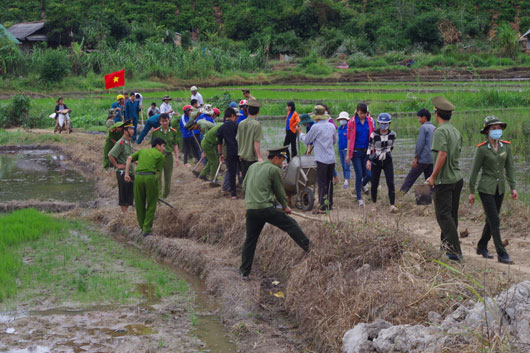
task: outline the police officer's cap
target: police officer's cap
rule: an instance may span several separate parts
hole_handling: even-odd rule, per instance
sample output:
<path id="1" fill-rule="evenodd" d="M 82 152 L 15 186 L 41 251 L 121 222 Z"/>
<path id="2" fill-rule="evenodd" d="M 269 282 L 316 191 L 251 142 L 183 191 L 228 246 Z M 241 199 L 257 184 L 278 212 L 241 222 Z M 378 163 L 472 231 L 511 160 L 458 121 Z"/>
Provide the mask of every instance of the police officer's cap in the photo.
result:
<path id="1" fill-rule="evenodd" d="M 456 107 L 449 101 L 444 97 L 440 96 L 437 96 L 432 99 L 432 102 L 434 106 L 439 112 L 444 113 L 450 113 L 456 109 Z"/>
<path id="2" fill-rule="evenodd" d="M 184 127 L 189 130 L 191 130 L 193 126 L 195 123 L 195 119 L 190 118 L 188 122 L 186 123 Z"/>
<path id="3" fill-rule="evenodd" d="M 268 156 L 272 158 L 272 157 L 279 156 L 286 158 L 287 158 L 288 152 L 288 147 L 290 146 L 281 146 L 283 147 L 269 149 L 268 152 Z"/>
<path id="4" fill-rule="evenodd" d="M 130 120 L 126 120 L 123 125 L 123 129 L 124 128 L 134 127 L 132 119 L 128 119 Z"/>
<path id="5" fill-rule="evenodd" d="M 259 108 L 263 105 L 261 103 L 256 100 L 251 99 L 251 100 L 248 101 L 248 106 L 251 107 L 255 107 Z"/>

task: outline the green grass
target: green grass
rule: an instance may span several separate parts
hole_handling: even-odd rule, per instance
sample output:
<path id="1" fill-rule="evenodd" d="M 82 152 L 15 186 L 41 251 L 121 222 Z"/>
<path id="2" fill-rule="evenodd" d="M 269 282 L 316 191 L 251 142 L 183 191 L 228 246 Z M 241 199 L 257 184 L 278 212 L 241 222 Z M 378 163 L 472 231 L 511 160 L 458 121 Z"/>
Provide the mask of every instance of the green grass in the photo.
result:
<path id="1" fill-rule="evenodd" d="M 25 145 L 43 143 L 56 142 L 60 142 L 64 141 L 63 138 L 58 135 L 49 134 L 45 134 L 39 135 L 26 132 L 18 128 L 16 131 L 8 131 L 0 128 L 0 145 Z"/>
<path id="2" fill-rule="evenodd" d="M 164 267 L 145 257 L 138 251 L 125 248 L 111 238 L 91 230 L 88 225 L 77 221 L 61 220 L 34 210 L 22 210 L 0 217 L 0 283 L 7 283 L 0 287 L 0 293 L 4 308 L 12 307 L 21 302 L 31 304 L 42 300 L 43 295 L 57 303 L 73 302 L 84 303 L 135 303 L 141 300 L 160 298 L 188 292 L 188 284 Z M 149 296 L 139 289 L 139 285 L 148 288 Z"/>

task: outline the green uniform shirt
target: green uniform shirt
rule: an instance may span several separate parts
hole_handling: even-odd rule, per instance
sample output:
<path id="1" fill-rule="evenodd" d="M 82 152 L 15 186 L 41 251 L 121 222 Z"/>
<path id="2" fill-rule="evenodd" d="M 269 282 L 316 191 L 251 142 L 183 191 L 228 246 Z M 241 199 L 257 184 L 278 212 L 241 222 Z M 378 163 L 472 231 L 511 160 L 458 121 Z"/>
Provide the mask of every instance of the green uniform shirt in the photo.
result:
<path id="1" fill-rule="evenodd" d="M 435 166 L 437 160 L 438 152 L 442 151 L 447 152 L 447 159 L 442 169 L 436 178 L 435 183 L 436 185 L 441 184 L 452 184 L 458 182 L 463 178 L 459 167 L 459 161 L 462 145 L 462 137 L 458 130 L 449 122 L 445 122 L 434 131 L 432 147 L 434 164 Z"/>
<path id="2" fill-rule="evenodd" d="M 161 171 L 163 167 L 165 161 L 165 157 L 158 149 L 154 148 L 144 149 L 140 150 L 132 154 L 132 161 L 138 161 L 137 172 L 152 172 L 156 173 Z"/>
<path id="3" fill-rule="evenodd" d="M 111 140 L 113 140 L 118 141 L 123 135 L 123 129 L 118 131 L 117 126 L 122 124 L 121 122 L 113 124 L 113 125 L 109 128 L 107 136 L 106 141 L 111 142 Z"/>
<path id="4" fill-rule="evenodd" d="M 239 124 L 236 139 L 238 143 L 238 154 L 241 159 L 252 162 L 258 159 L 254 146 L 254 142 L 260 142 L 263 138 L 263 134 L 262 130 L 261 125 L 254 117 L 249 117 L 244 120 Z"/>
<path id="5" fill-rule="evenodd" d="M 198 125 L 203 136 L 207 134 L 209 130 L 215 126 L 215 124 L 203 119 L 200 120 L 196 121 L 197 125 Z"/>
<path id="6" fill-rule="evenodd" d="M 203 141 L 205 143 L 209 146 L 207 147 L 215 148 L 218 144 L 217 132 L 222 125 L 223 124 L 216 124 L 215 126 L 210 129 L 209 130 L 204 136 Z"/>
<path id="7" fill-rule="evenodd" d="M 134 153 L 133 145 L 133 141 L 128 141 L 122 136 L 116 143 L 110 151 L 109 154 L 113 156 L 118 164 L 126 164 L 127 158 Z"/>
<path id="8" fill-rule="evenodd" d="M 164 139 L 166 143 L 164 152 L 167 153 L 172 153 L 173 151 L 174 146 L 177 145 L 177 141 L 178 135 L 177 131 L 173 128 L 168 128 L 168 130 L 164 132 L 162 127 L 155 129 L 152 131 L 151 142 L 152 142 L 154 138 L 160 138 Z"/>
<path id="9" fill-rule="evenodd" d="M 505 169 L 506 171 L 506 178 L 512 191 L 515 189 L 514 167 L 510 143 L 505 141 L 500 141 L 498 151 L 495 151 L 489 142 L 479 144 L 474 156 L 469 184 L 470 193 L 475 193 L 475 187 L 478 174 L 481 169 L 482 172 L 477 191 L 488 194 L 495 195 L 498 187 L 499 194 L 505 193 Z"/>
<path id="10" fill-rule="evenodd" d="M 284 208 L 287 207 L 287 201 L 285 192 L 281 178 L 281 169 L 269 160 L 263 161 L 252 164 L 248 170 L 243 183 L 243 188 L 245 192 L 245 197 L 246 209 L 261 209 L 271 207 L 273 206 L 275 196 L 277 200 Z"/>

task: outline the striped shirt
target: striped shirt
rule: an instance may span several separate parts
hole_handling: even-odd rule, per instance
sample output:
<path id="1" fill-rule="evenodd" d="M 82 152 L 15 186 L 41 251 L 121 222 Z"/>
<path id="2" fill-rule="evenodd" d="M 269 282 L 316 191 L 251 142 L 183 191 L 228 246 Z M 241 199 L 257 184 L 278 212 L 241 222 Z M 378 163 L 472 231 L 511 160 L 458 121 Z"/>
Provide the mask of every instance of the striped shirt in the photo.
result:
<path id="1" fill-rule="evenodd" d="M 367 150 L 370 160 L 386 160 L 387 153 L 389 156 L 395 144 L 396 134 L 394 131 L 389 130 L 387 134 L 381 134 L 380 129 L 376 129 L 370 136 L 369 141 L 369 145 Z"/>

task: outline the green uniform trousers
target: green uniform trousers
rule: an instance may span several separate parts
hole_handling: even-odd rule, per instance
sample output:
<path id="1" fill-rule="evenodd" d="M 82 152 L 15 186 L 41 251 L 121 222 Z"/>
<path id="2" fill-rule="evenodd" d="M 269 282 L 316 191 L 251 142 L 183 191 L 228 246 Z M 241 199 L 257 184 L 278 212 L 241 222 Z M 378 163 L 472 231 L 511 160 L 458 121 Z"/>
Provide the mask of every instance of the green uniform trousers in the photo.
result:
<path id="1" fill-rule="evenodd" d="M 159 175 L 159 190 L 161 191 L 163 198 L 165 198 L 169 195 L 171 186 L 171 180 L 173 169 L 173 164 L 174 162 L 172 153 L 164 153 L 165 159 L 163 170 Z M 162 191 L 162 172 L 164 176 L 163 194 Z"/>
<path id="2" fill-rule="evenodd" d="M 159 195 L 159 182 L 158 178 L 155 174 L 151 175 L 137 175 L 135 176 L 134 189 L 134 198 L 138 223 L 144 233 L 150 233 L 151 231 Z"/>
<path id="3" fill-rule="evenodd" d="M 246 237 L 242 252 L 242 263 L 240 268 L 240 272 L 244 277 L 250 274 L 258 239 L 265 223 L 269 223 L 288 233 L 288 234 L 305 252 L 309 251 L 310 242 L 301 229 L 297 222 L 282 210 L 274 207 L 260 209 L 252 209 L 246 211 Z"/>
<path id="4" fill-rule="evenodd" d="M 462 255 L 458 233 L 458 211 L 460 199 L 460 195 L 463 185 L 463 179 L 453 184 L 443 184 L 435 185 L 433 195 L 435 210 L 437 221 L 441 229 L 441 241 L 442 245 L 448 253 L 456 255 Z"/>
<path id="5" fill-rule="evenodd" d="M 206 156 L 207 160 L 207 162 L 200 174 L 200 176 L 206 176 L 209 174 L 212 179 L 215 175 L 218 167 L 219 161 L 215 147 L 211 147 L 208 143 L 204 143 L 204 139 L 202 144 L 201 142 L 201 144 L 202 148 Z"/>
<path id="6" fill-rule="evenodd" d="M 108 154 L 114 145 L 115 144 L 110 141 L 106 141 L 104 147 L 104 149 L 103 154 L 104 152 L 103 166 L 105 169 L 111 166 Z"/>
<path id="7" fill-rule="evenodd" d="M 503 201 L 504 195 L 499 193 L 498 187 L 495 195 L 487 194 L 479 192 L 479 196 L 482 202 L 486 218 L 486 221 L 481 238 L 478 243 L 477 248 L 480 249 L 487 249 L 489 240 L 493 237 L 494 244 L 498 255 L 503 256 L 507 254 L 502 242 L 500 231 L 500 220 L 499 216 Z"/>

